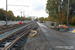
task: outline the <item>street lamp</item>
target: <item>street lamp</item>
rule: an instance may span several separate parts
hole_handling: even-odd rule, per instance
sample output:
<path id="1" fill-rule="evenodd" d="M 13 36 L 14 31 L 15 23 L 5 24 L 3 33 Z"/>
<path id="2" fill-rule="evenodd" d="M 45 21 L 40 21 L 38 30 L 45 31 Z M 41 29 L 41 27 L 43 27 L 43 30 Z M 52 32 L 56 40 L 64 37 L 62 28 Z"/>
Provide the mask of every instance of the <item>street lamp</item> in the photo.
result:
<path id="1" fill-rule="evenodd" d="M 7 0 L 6 1 L 6 26 L 7 24 Z"/>
<path id="2" fill-rule="evenodd" d="M 24 15 L 25 12 L 23 10 L 23 24 L 25 20 L 25 13 Z"/>
<path id="3" fill-rule="evenodd" d="M 68 23 L 69 13 L 69 0 L 68 1 L 68 5 L 67 16 L 67 25 L 68 27 Z"/>
<path id="4" fill-rule="evenodd" d="M 22 11 L 21 13 L 21 22 L 22 20 Z"/>

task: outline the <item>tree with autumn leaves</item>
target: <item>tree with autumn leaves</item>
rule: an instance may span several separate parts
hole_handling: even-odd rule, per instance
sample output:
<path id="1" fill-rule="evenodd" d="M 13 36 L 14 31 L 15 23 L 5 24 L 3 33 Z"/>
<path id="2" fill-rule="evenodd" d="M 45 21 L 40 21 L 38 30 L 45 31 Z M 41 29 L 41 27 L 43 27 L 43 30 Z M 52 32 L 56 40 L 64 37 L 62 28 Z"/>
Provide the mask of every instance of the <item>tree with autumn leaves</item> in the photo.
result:
<path id="1" fill-rule="evenodd" d="M 6 10 L 0 9 L 0 20 L 6 20 Z M 10 9 L 7 13 L 8 17 L 7 19 L 9 20 L 7 21 L 12 20 L 12 18 L 16 18 L 15 17 L 12 11 Z"/>
<path id="2" fill-rule="evenodd" d="M 63 23 L 64 24 L 65 23 L 66 25 L 67 21 L 67 10 L 68 4 L 68 0 L 47 0 L 46 9 L 47 14 L 49 14 L 48 18 L 50 18 L 48 20 L 53 21 L 60 22 L 58 23 Z M 69 10 L 69 24 L 75 24 L 75 0 L 70 0 L 70 2 L 69 7 L 70 5 Z"/>
<path id="3" fill-rule="evenodd" d="M 3 20 L 5 16 L 3 10 L 4 9 L 0 9 L 0 20 Z"/>
<path id="4" fill-rule="evenodd" d="M 7 17 L 8 15 L 7 19 L 8 21 L 12 20 L 10 21 L 18 21 L 23 20 L 21 21 L 28 20 L 32 20 L 29 18 L 20 17 L 19 14 L 17 17 L 13 15 L 15 14 L 10 10 L 7 12 Z M 0 9 L 0 21 L 4 20 L 5 22 L 6 20 L 6 10 Z"/>
<path id="5" fill-rule="evenodd" d="M 10 10 L 7 12 L 8 18 L 8 20 L 12 20 L 12 19 L 14 16 L 13 12 Z"/>

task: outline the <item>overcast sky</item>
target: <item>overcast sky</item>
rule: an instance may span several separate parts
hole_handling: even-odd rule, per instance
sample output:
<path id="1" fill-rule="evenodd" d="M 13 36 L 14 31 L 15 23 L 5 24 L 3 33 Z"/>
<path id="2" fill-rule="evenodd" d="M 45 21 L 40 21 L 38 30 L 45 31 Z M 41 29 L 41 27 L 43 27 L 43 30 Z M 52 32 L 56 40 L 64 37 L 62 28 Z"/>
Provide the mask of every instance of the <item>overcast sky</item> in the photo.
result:
<path id="1" fill-rule="evenodd" d="M 21 10 L 23 12 L 22 15 L 28 16 L 32 16 L 43 17 L 47 17 L 48 15 L 45 10 L 46 8 L 46 6 L 47 0 L 8 0 L 8 6 L 8 10 L 12 10 L 15 16 L 20 15 L 21 17 Z M 4 8 L 2 9 L 6 10 L 6 0 L 0 0 L 0 8 Z M 30 7 L 18 6 L 9 6 L 10 5 L 26 5 Z"/>

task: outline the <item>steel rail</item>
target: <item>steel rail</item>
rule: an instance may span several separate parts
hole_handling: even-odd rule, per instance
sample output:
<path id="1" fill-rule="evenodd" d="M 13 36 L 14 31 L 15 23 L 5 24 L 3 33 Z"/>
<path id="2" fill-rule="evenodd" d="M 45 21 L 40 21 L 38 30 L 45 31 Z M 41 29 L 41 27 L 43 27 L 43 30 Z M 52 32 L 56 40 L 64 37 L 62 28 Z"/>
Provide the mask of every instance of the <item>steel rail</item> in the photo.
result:
<path id="1" fill-rule="evenodd" d="M 33 28 L 35 27 L 31 28 L 33 26 L 30 27 L 31 29 L 28 29 L 25 31 L 20 35 L 13 41 L 8 45 L 1 50 L 10 50 L 11 47 L 19 40 L 26 35 L 33 29 L 35 29 Z"/>
<path id="2" fill-rule="evenodd" d="M 1 35 L 3 36 L 0 35 L 1 36 L 0 41 L 4 40 L 6 38 L 11 36 L 12 35 L 17 33 L 17 32 L 30 25 L 34 23 L 29 23 L 31 24 L 28 24 L 21 28 L 17 30 L 15 29 L 14 33 L 12 30 L 12 32 L 8 32 L 8 35 L 6 32 L 4 37 L 3 35 L 5 34 Z"/>
<path id="3" fill-rule="evenodd" d="M 15 40 L 18 36 L 21 36 L 21 34 L 25 31 L 25 32 L 31 28 L 32 28 L 34 23 L 26 27 L 25 27 L 25 29 L 23 29 L 24 31 L 22 32 L 18 35 L 18 33 L 17 34 L 13 34 L 17 36 L 15 39 L 13 39 L 14 38 L 14 36 L 11 36 L 5 39 L 3 42 L 0 42 L 0 49 L 4 48 L 5 47 L 6 43 L 12 42 L 13 40 Z M 17 35 L 18 35 L 18 36 Z"/>
<path id="4" fill-rule="evenodd" d="M 7 32 L 23 26 L 29 23 L 24 23 L 24 24 L 20 25 L 17 24 L 17 25 L 13 26 L 12 28 L 9 27 L 9 28 L 6 29 L 6 30 L 2 28 L 2 30 L 0 30 L 0 34 L 3 34 L 3 33 Z M 30 22 L 29 22 L 30 23 Z M 10 28 L 10 29 L 9 28 Z"/>

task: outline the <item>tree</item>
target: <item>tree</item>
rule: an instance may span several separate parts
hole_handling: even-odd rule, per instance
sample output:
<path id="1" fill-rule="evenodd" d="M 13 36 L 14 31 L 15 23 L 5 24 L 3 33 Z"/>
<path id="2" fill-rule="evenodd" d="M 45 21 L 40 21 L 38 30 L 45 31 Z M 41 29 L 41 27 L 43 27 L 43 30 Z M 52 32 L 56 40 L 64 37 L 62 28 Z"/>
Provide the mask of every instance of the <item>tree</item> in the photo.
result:
<path id="1" fill-rule="evenodd" d="M 47 17 L 51 19 L 51 21 L 55 21 L 55 20 L 59 22 L 61 21 L 61 23 L 66 23 L 67 21 L 67 9 L 68 5 L 67 7 L 68 3 L 68 0 L 62 0 L 64 1 L 60 0 L 47 0 L 46 8 L 46 12 L 50 15 Z M 71 20 L 75 15 L 75 0 L 70 0 L 70 4 L 69 7 L 70 5 L 69 10 L 70 8 L 69 13 L 69 20 Z M 74 18 L 73 20 L 75 21 Z M 74 23 L 74 22 L 73 21 L 73 23 Z"/>
<path id="2" fill-rule="evenodd" d="M 8 20 L 11 20 L 11 18 L 14 18 L 14 15 L 12 11 L 10 10 L 6 13 L 8 13 Z"/>
<path id="3" fill-rule="evenodd" d="M 75 0 L 70 0 L 69 4 L 70 2 L 69 7 L 69 22 L 70 20 L 69 24 L 74 24 L 75 20 L 73 19 L 75 15 Z M 62 6 L 66 9 L 64 9 L 65 11 L 64 12 L 66 17 L 67 15 L 67 8 L 68 0 L 63 0 L 63 2 L 64 6 Z M 71 20 L 72 20 L 72 21 L 71 22 Z"/>
<path id="4" fill-rule="evenodd" d="M 11 20 L 14 21 L 16 20 L 14 15 L 13 17 L 12 15 Z"/>
<path id="5" fill-rule="evenodd" d="M 18 15 L 16 20 L 19 21 L 20 21 L 20 16 Z"/>
<path id="6" fill-rule="evenodd" d="M 46 21 L 47 21 L 47 17 L 43 19 L 45 20 Z"/>
<path id="7" fill-rule="evenodd" d="M 47 0 L 46 8 L 46 12 L 50 15 L 48 16 L 52 19 L 51 20 L 58 18 L 56 16 L 58 13 L 58 7 L 60 6 L 61 0 Z"/>
<path id="8" fill-rule="evenodd" d="M 25 17 L 25 20 L 31 20 L 31 18 L 29 18 Z"/>
<path id="9" fill-rule="evenodd" d="M 44 17 L 40 17 L 39 19 L 40 21 L 44 21 L 45 20 Z"/>
<path id="10" fill-rule="evenodd" d="M 0 20 L 4 20 L 3 19 L 4 14 L 3 9 L 0 9 Z"/>
<path id="11" fill-rule="evenodd" d="M 51 21 L 50 16 L 48 16 L 47 20 L 50 21 Z"/>
<path id="12" fill-rule="evenodd" d="M 3 16 L 3 20 L 7 21 L 6 20 L 6 12 L 7 11 L 3 10 L 4 14 Z"/>

